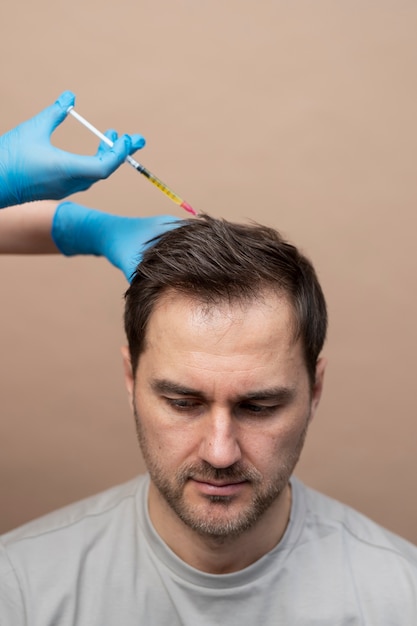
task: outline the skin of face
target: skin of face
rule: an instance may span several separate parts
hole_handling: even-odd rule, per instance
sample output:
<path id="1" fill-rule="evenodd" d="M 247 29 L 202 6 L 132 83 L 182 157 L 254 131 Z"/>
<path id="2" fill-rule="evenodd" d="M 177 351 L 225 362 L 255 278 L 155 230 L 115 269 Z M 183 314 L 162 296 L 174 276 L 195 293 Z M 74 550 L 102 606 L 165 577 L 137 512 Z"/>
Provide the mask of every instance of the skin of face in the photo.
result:
<path id="1" fill-rule="evenodd" d="M 171 547 L 178 545 L 178 533 L 209 543 L 235 541 L 247 535 L 254 547 L 259 542 L 261 553 L 276 544 L 284 532 L 290 513 L 289 480 L 301 452 L 308 427 L 318 405 L 322 389 L 325 364 L 323 359 L 318 360 L 315 385 L 311 386 L 304 359 L 301 341 L 294 338 L 293 311 L 285 298 L 268 292 L 251 302 L 222 304 L 210 307 L 173 290 L 163 295 L 151 315 L 147 329 L 145 348 L 140 356 L 135 379 L 133 379 L 128 349 L 122 349 L 127 387 L 136 422 L 139 442 L 151 480 L 149 499 L 150 517 L 156 529 Z M 182 557 L 181 547 L 176 550 Z"/>

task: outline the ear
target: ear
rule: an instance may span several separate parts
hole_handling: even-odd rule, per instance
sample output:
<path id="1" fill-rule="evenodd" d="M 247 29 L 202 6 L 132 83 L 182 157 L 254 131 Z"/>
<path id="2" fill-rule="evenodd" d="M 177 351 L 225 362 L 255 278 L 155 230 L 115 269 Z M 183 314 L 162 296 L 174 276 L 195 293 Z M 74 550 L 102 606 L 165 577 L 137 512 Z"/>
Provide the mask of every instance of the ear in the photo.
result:
<path id="1" fill-rule="evenodd" d="M 323 389 L 324 382 L 324 378 L 325 370 L 327 365 L 327 361 L 324 357 L 320 357 L 317 362 L 316 367 L 315 380 L 312 391 L 311 404 L 311 408 L 310 421 L 312 421 L 320 401 Z"/>
<path id="2" fill-rule="evenodd" d="M 131 407 L 133 410 L 134 394 L 134 381 L 130 353 L 127 345 L 121 348 L 123 363 L 125 382 L 126 388 L 128 393 L 129 401 Z"/>

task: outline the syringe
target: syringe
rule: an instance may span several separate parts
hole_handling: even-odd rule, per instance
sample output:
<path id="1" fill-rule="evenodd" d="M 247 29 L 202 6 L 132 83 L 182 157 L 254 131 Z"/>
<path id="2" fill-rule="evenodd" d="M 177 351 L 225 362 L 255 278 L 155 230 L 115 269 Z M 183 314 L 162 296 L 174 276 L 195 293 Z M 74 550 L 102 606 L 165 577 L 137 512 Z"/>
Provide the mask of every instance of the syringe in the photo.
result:
<path id="1" fill-rule="evenodd" d="M 177 204 L 193 215 L 197 215 L 197 213 L 188 203 L 184 201 L 161 181 L 148 170 L 129 155 L 126 159 L 128 163 L 147 178 L 152 183 L 157 187 Z M 90 123 L 70 106 L 66 112 L 70 114 L 94 134 L 112 148 L 113 142 Z"/>

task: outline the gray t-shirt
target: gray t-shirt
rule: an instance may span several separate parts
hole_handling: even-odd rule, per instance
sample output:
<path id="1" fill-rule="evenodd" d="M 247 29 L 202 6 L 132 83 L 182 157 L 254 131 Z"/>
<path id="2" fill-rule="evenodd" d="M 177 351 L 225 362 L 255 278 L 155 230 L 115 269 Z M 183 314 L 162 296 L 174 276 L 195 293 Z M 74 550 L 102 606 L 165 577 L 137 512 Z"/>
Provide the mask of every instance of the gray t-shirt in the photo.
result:
<path id="1" fill-rule="evenodd" d="M 357 626 L 417 626 L 417 547 L 390 533 L 355 511 L 306 487 L 296 479 L 292 478 L 293 500 L 291 518 L 284 536 L 274 549 L 252 565 L 236 573 L 213 575 L 196 570 L 182 561 L 167 547 L 154 530 L 148 516 L 146 503 L 149 477 L 143 476 L 34 521 L 3 536 L 0 545 L 0 626 L 201 626 L 210 625 Z"/>

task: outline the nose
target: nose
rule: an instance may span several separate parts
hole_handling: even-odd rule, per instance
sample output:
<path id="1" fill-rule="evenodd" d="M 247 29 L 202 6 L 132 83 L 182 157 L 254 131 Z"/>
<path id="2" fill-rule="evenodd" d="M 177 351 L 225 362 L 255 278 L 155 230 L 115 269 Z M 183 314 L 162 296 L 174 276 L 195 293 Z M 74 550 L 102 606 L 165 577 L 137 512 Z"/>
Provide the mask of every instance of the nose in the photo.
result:
<path id="1" fill-rule="evenodd" d="M 232 418 L 227 411 L 213 411 L 207 416 L 204 424 L 199 453 L 201 459 L 205 461 L 217 469 L 230 467 L 235 463 L 240 460 L 242 456 L 235 425 Z"/>

